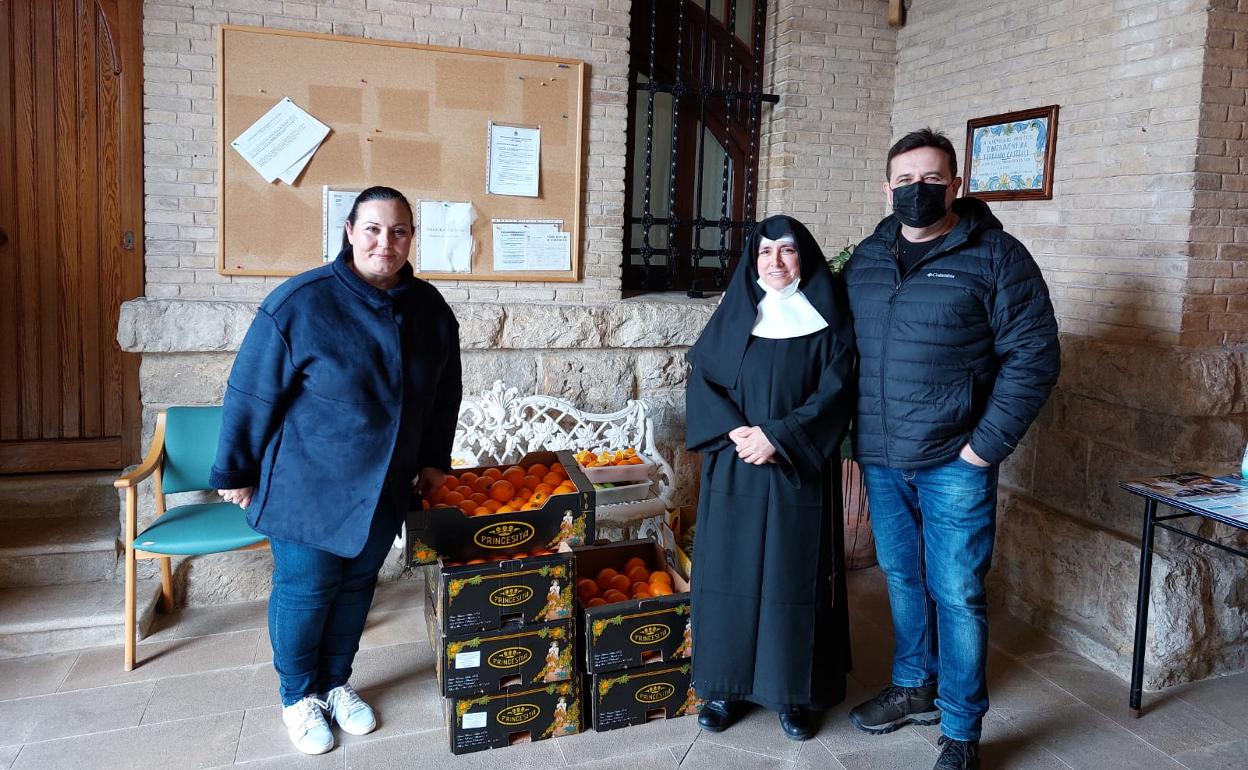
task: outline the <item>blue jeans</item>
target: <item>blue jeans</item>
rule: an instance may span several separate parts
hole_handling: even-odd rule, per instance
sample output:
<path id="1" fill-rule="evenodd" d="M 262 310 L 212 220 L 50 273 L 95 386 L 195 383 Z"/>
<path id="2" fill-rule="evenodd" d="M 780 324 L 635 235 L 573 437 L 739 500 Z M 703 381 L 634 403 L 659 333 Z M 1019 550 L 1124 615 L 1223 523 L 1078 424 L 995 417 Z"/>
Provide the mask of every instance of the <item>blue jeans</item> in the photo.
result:
<path id="1" fill-rule="evenodd" d="M 937 683 L 942 732 L 955 740 L 979 740 L 982 719 L 989 706 L 986 684 L 987 622 L 984 580 L 990 566 L 995 535 L 997 467 L 978 468 L 957 457 L 951 462 L 928 468 L 901 470 L 870 464 L 863 468 L 879 564 L 886 576 L 895 635 L 895 647 L 892 677 L 895 686 L 916 687 Z"/>
<path id="2" fill-rule="evenodd" d="M 284 706 L 292 705 L 308 695 L 322 694 L 348 682 L 376 585 L 379 571 L 389 552 L 398 528 L 396 517 L 382 508 L 374 513 L 368 537 L 360 554 L 353 558 L 343 558 L 308 545 L 277 539 L 270 540 L 274 566 L 268 617 L 274 665 L 279 677 L 281 698 Z"/>

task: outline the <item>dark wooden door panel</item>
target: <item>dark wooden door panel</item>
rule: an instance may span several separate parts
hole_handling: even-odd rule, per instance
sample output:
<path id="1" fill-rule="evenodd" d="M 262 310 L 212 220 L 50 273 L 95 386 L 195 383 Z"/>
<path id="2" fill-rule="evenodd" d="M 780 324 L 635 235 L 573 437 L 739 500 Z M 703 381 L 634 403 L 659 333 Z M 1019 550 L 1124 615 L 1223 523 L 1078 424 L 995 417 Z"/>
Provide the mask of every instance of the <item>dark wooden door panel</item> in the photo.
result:
<path id="1" fill-rule="evenodd" d="M 139 248 L 123 249 L 123 234 L 142 232 L 141 55 L 141 0 L 6 0 L 0 5 L 0 269 L 0 473 L 119 467 L 136 459 L 139 406 L 136 356 L 120 352 L 115 340 L 120 303 L 142 294 L 142 254 Z"/>

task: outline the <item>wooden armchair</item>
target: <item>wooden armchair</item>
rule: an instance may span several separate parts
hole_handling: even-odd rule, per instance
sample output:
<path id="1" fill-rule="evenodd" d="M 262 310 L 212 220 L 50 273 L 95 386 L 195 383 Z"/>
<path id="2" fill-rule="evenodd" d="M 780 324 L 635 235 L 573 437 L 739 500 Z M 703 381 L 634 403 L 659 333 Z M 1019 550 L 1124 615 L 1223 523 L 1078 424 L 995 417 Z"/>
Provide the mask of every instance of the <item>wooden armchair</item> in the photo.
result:
<path id="1" fill-rule="evenodd" d="M 211 490 L 208 480 L 216 450 L 221 421 L 221 406 L 206 407 L 171 407 L 158 415 L 151 446 L 140 466 L 114 481 L 115 488 L 126 490 L 125 559 L 125 671 L 133 670 L 136 659 L 136 577 L 138 559 L 159 559 L 162 579 L 162 605 L 168 611 L 173 605 L 171 555 L 196 555 L 268 547 L 268 540 L 247 525 L 244 510 L 231 503 L 219 502 L 187 504 L 166 509 L 165 494 Z M 137 532 L 138 504 L 138 483 L 151 476 L 156 500 L 156 518 L 141 532 Z"/>

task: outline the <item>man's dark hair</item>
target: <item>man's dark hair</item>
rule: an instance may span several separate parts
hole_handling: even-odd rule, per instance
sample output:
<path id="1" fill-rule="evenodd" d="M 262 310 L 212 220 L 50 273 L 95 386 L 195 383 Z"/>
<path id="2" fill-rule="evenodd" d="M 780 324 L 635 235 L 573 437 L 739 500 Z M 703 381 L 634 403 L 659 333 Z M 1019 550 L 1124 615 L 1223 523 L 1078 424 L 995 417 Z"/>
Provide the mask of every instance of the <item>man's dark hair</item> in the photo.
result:
<path id="1" fill-rule="evenodd" d="M 886 180 L 891 179 L 891 162 L 897 155 L 923 147 L 932 147 L 942 151 L 947 155 L 951 179 L 958 177 L 958 168 L 955 148 L 950 141 L 944 134 L 929 128 L 925 128 L 908 133 L 896 142 L 890 149 L 887 155 L 886 170 Z"/>

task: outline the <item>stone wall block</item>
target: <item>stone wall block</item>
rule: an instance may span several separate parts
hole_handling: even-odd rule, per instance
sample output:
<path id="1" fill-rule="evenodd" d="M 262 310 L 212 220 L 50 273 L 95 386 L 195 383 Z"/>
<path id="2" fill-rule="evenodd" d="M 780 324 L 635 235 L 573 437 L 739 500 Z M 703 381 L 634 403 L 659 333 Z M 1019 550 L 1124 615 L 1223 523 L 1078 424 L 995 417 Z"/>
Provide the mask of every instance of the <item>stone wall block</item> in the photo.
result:
<path id="1" fill-rule="evenodd" d="M 622 409 L 634 393 L 634 362 L 631 355 L 622 351 L 550 351 L 539 353 L 538 364 L 539 393 L 564 398 L 583 410 L 607 412 Z"/>
<path id="2" fill-rule="evenodd" d="M 122 350 L 141 353 L 203 351 L 237 351 L 259 305 L 231 302 L 205 301 L 184 301 L 141 298 L 123 303 L 120 312 L 117 340 Z"/>
<path id="3" fill-rule="evenodd" d="M 606 346 L 613 348 L 654 348 L 687 347 L 694 345 L 714 310 L 716 306 L 710 303 L 682 304 L 655 302 L 633 302 L 625 301 L 606 306 Z"/>
<path id="4" fill-rule="evenodd" d="M 647 350 L 637 353 L 637 382 L 640 391 L 679 387 L 683 388 L 687 380 L 690 368 L 684 357 L 686 351 L 682 348 L 673 350 Z"/>
<path id="5" fill-rule="evenodd" d="M 536 303 L 507 305 L 498 347 L 520 349 L 603 348 L 603 306 L 589 305 L 567 305 Z"/>
<path id="6" fill-rule="evenodd" d="M 502 380 L 507 386 L 516 388 L 521 395 L 537 393 L 538 377 L 537 355 L 532 351 L 463 351 L 461 358 L 463 373 L 463 397 L 470 399 L 479 399 L 482 393 L 488 390 L 496 380 Z"/>
<path id="7" fill-rule="evenodd" d="M 503 306 L 483 303 L 458 303 L 452 305 L 452 309 L 459 323 L 460 344 L 462 349 L 487 349 L 497 347 L 502 333 L 505 312 Z"/>
<path id="8" fill-rule="evenodd" d="M 1246 390 L 1243 379 L 1248 371 L 1248 357 L 1241 351 L 1217 348 L 1183 349 L 1109 343 L 1068 337 L 1063 337 L 1063 371 L 1060 383 L 1064 390 L 1115 404 L 1122 404 L 1150 412 L 1180 416 L 1214 416 L 1246 411 Z"/>
<path id="9" fill-rule="evenodd" d="M 1036 437 L 1036 455 L 1034 463 L 1034 487 L 1037 497 L 1067 513 L 1077 515 L 1086 510 L 1088 451 L 1088 440 L 1080 434 L 1058 429 L 1040 430 Z"/>
<path id="10" fill-rule="evenodd" d="M 151 354 L 143 356 L 140 367 L 140 385 L 143 398 L 148 403 L 187 405 L 220 404 L 223 400 L 227 381 L 235 356 L 228 353 L 190 354 Z"/>

